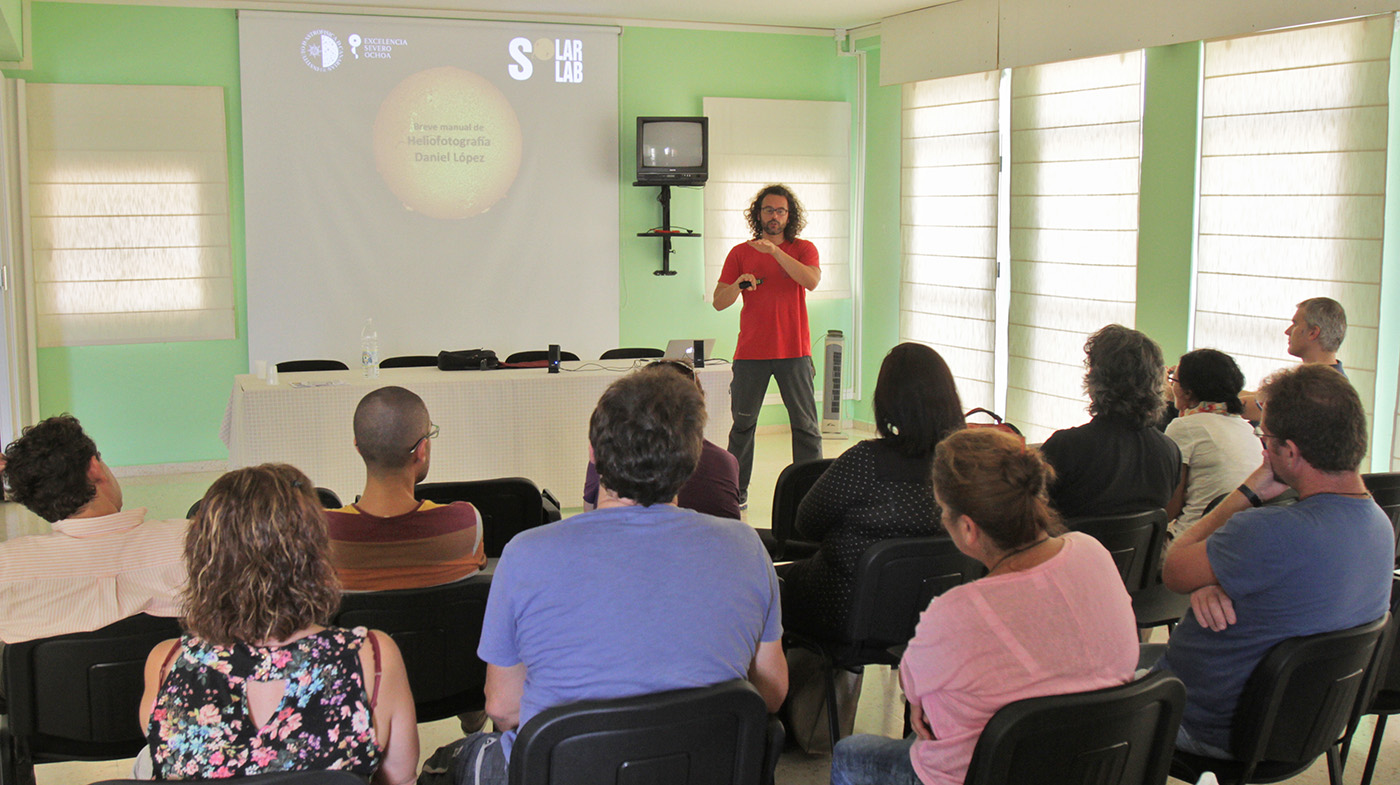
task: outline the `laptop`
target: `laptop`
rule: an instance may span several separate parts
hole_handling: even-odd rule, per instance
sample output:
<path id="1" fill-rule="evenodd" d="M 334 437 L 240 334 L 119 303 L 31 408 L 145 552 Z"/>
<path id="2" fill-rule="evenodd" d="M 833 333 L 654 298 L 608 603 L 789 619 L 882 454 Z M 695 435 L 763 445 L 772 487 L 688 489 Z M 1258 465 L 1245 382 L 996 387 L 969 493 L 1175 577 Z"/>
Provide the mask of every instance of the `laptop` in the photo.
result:
<path id="1" fill-rule="evenodd" d="M 697 339 L 675 339 L 668 342 L 664 355 L 665 359 L 679 360 L 684 359 L 694 362 L 694 345 Z M 716 339 L 703 339 L 703 345 L 704 359 L 707 361 L 713 358 L 713 349 Z"/>

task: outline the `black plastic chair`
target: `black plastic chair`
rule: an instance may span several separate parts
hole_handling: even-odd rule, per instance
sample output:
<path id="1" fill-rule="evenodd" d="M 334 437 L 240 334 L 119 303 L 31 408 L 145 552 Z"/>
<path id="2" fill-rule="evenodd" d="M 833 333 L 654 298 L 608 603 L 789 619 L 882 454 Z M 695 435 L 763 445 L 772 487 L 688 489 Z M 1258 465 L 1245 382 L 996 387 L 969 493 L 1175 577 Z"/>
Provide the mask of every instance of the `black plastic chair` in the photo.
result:
<path id="1" fill-rule="evenodd" d="M 774 561 L 798 559 L 813 555 L 817 550 L 819 543 L 794 538 L 797 510 L 802 500 L 835 459 L 823 459 L 791 464 L 782 470 L 776 481 L 772 509 L 771 530 L 759 530 L 760 536 Z"/>
<path id="2" fill-rule="evenodd" d="M 966 785 L 1012 785 L 1016 783 L 1035 783 L 1039 785 L 1161 785 L 1167 779 L 1171 755 L 1186 700 L 1185 686 L 1175 677 L 1161 671 L 1124 685 L 1094 691 L 1025 699 L 1004 706 L 991 717 L 977 741 L 965 781 Z"/>
<path id="3" fill-rule="evenodd" d="M 1074 518 L 1064 521 L 1068 529 L 1085 533 L 1100 541 L 1113 557 L 1128 593 L 1140 592 L 1150 587 L 1158 576 L 1157 567 L 1165 538 L 1167 519 L 1165 511 L 1159 508 L 1142 512 L 1117 515 Z"/>
<path id="4" fill-rule="evenodd" d="M 112 760 L 133 757 L 145 744 L 145 729 L 139 726 L 137 715 L 144 684 L 144 667 L 151 650 L 162 641 L 181 636 L 178 620 L 139 614 L 97 630 L 9 644 L 3 650 L 3 677 L 8 706 L 0 722 L 0 785 L 28 785 L 34 783 L 34 763 L 80 760 Z"/>
<path id="5" fill-rule="evenodd" d="M 1377 714 L 1376 724 L 1372 732 L 1371 744 L 1364 767 L 1360 785 L 1369 785 L 1372 780 L 1389 715 L 1400 714 L 1400 646 L 1396 646 L 1397 632 L 1395 619 L 1400 607 L 1400 578 L 1394 578 L 1392 584 L 1391 607 L 1392 620 L 1383 639 L 1374 661 L 1373 690 L 1365 702 L 1361 715 Z M 1341 762 L 1346 763 L 1350 737 L 1359 722 L 1359 716 L 1352 723 L 1348 733 L 1348 744 L 1344 744 Z"/>
<path id="6" fill-rule="evenodd" d="M 898 538 L 882 541 L 868 547 L 857 563 L 851 609 L 841 636 L 835 639 L 821 639 L 790 631 L 784 636 L 788 644 L 813 650 L 825 659 L 827 711 L 833 745 L 840 737 L 834 669 L 856 670 L 868 664 L 898 665 L 902 651 L 912 637 L 920 615 L 935 597 L 954 587 L 981 577 L 987 572 L 982 564 L 961 553 L 949 537 Z"/>
<path id="7" fill-rule="evenodd" d="M 548 360 L 549 354 L 548 350 L 531 350 L 527 351 L 516 352 L 508 356 L 504 362 L 508 364 L 540 362 Z M 560 361 L 579 361 L 579 356 L 574 353 L 560 350 Z"/>
<path id="8" fill-rule="evenodd" d="M 660 358 L 665 356 L 664 350 L 645 347 L 625 347 L 607 350 L 600 356 L 599 361 L 621 359 L 641 359 Z"/>
<path id="9" fill-rule="evenodd" d="M 443 504 L 464 500 L 474 505 L 482 517 L 485 554 L 491 558 L 499 557 L 507 542 L 519 532 L 562 519 L 558 503 L 548 491 L 539 489 L 531 480 L 519 477 L 454 482 L 420 483 L 415 489 L 415 497 Z"/>
<path id="10" fill-rule="evenodd" d="M 338 509 L 344 506 L 338 495 L 329 489 L 317 486 L 315 489 L 319 500 L 324 509 Z M 187 519 L 194 518 L 202 503 L 202 498 L 195 501 L 187 511 Z"/>
<path id="11" fill-rule="evenodd" d="M 343 362 L 336 360 L 296 360 L 276 363 L 276 368 L 279 373 L 322 371 L 349 370 L 348 366 Z"/>
<path id="12" fill-rule="evenodd" d="M 1362 475 L 1363 482 L 1375 501 L 1390 518 L 1399 540 L 1400 536 L 1400 472 L 1390 472 L 1388 473 L 1371 473 Z M 1397 550 L 1397 566 L 1400 566 L 1400 550 Z M 1396 547 L 1400 548 L 1400 540 Z"/>
<path id="13" fill-rule="evenodd" d="M 1253 782 L 1275 782 L 1295 776 L 1310 767 L 1319 755 L 1326 753 L 1331 785 L 1342 785 L 1342 760 L 1339 752 L 1347 728 L 1364 703 L 1368 670 L 1390 615 L 1350 629 L 1285 640 L 1274 646 L 1253 671 L 1242 692 L 1231 727 L 1230 750 L 1237 760 L 1220 760 L 1177 751 L 1172 760 L 1171 776 L 1194 783 L 1204 771 L 1213 771 L 1222 785 Z"/>
<path id="14" fill-rule="evenodd" d="M 386 632 L 400 648 L 420 722 L 428 722 L 484 708 L 485 663 L 476 656 L 491 582 L 490 576 L 478 574 L 459 581 L 430 588 L 344 594 L 333 624 L 344 627 L 362 626 Z"/>
<path id="15" fill-rule="evenodd" d="M 509 785 L 758 785 L 770 775 L 781 745 L 781 730 L 775 740 L 764 701 L 748 681 L 737 679 L 706 687 L 671 691 L 613 700 L 585 701 L 547 709 L 524 723 L 512 749 L 509 768 Z"/>
<path id="16" fill-rule="evenodd" d="M 419 367 L 438 367 L 437 355 L 405 355 L 389 357 L 382 360 L 379 365 L 381 369 L 390 368 Z"/>

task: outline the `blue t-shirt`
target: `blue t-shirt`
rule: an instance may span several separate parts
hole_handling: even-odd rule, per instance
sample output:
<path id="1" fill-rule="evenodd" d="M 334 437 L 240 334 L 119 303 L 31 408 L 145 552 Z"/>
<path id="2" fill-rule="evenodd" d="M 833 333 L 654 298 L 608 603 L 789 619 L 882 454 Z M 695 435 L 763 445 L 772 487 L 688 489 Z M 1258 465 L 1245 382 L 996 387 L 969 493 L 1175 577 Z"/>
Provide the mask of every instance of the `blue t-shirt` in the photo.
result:
<path id="1" fill-rule="evenodd" d="M 712 517 L 670 505 L 600 509 L 518 534 L 506 547 L 495 570 L 478 653 L 485 662 L 503 667 L 527 665 L 519 721 L 521 726 L 545 708 L 588 699 L 607 699 L 706 685 L 747 676 L 760 641 L 779 641 L 782 631 L 778 588 L 771 562 L 755 530 L 740 521 Z M 508 759 L 515 730 L 502 735 L 502 748 Z"/>
<path id="2" fill-rule="evenodd" d="M 1392 522 L 1370 498 L 1354 498 L 1333 494 L 1317 494 L 1290 506 L 1249 509 L 1234 515 L 1206 541 L 1209 562 L 1221 586 L 1234 603 L 1237 623 L 1218 633 L 1200 625 L 1190 610 L 1175 629 L 1160 667 L 1176 674 L 1187 687 L 1187 702 L 1182 724 L 1195 739 L 1228 751 L 1232 719 L 1243 687 L 1256 665 L 1273 646 L 1282 640 L 1354 627 L 1382 617 L 1388 609 L 1395 548 Z"/>

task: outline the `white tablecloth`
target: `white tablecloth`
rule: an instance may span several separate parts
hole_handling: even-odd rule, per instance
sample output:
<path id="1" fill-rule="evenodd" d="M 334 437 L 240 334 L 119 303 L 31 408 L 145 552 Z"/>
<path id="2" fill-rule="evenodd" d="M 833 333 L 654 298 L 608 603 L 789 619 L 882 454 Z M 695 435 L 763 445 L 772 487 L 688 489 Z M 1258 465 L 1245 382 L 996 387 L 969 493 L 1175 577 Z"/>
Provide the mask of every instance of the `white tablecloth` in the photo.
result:
<path id="1" fill-rule="evenodd" d="M 363 490 L 365 468 L 353 446 L 352 417 L 359 400 L 373 388 L 390 385 L 404 386 L 422 397 L 441 432 L 433 445 L 429 481 L 455 481 L 522 475 L 554 493 L 564 507 L 580 506 L 588 452 L 588 418 L 605 387 L 631 367 L 623 361 L 610 365 L 618 370 L 599 369 L 596 363 L 562 363 L 560 374 L 549 374 L 543 369 L 443 372 L 433 368 L 382 369 L 378 379 L 365 379 L 358 370 L 279 374 L 279 385 L 269 385 L 254 375 L 236 375 L 225 425 L 230 469 L 274 461 L 289 463 L 301 468 L 315 484 L 332 489 L 348 504 Z M 724 447 L 732 421 L 729 405 L 730 366 L 718 365 L 696 370 L 708 401 L 709 418 L 705 437 Z"/>

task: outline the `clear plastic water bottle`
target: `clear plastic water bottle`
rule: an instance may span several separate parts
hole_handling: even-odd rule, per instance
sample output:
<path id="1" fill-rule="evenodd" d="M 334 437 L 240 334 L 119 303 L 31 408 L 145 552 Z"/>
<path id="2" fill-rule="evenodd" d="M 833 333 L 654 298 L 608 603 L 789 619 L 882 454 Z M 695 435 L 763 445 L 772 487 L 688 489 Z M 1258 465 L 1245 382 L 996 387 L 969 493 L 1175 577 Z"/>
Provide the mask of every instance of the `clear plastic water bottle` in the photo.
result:
<path id="1" fill-rule="evenodd" d="M 379 374 L 379 351 L 378 336 L 372 318 L 366 320 L 362 329 L 361 340 L 361 358 L 363 373 L 366 378 L 377 378 Z"/>

